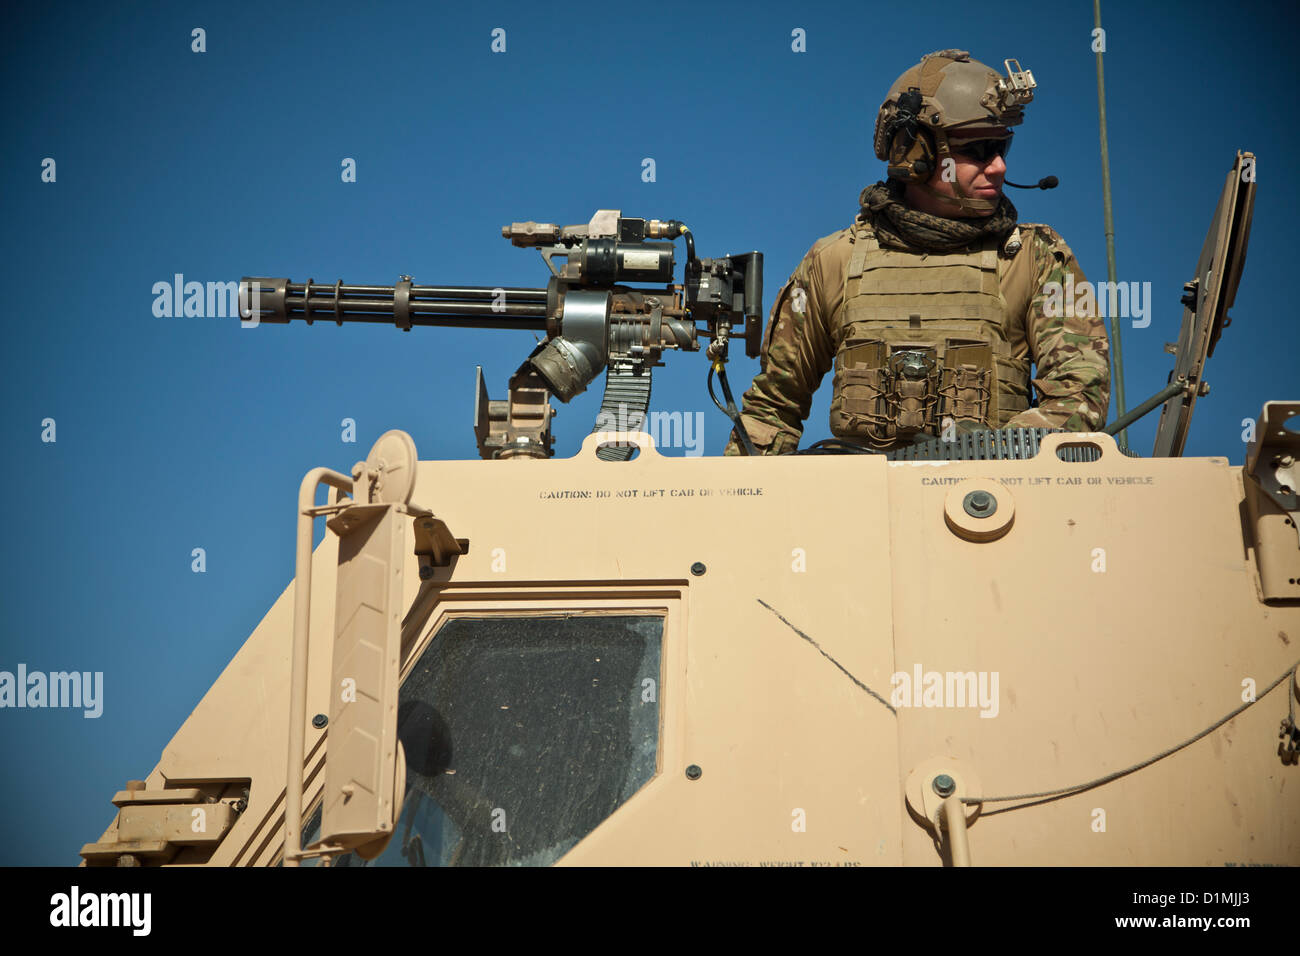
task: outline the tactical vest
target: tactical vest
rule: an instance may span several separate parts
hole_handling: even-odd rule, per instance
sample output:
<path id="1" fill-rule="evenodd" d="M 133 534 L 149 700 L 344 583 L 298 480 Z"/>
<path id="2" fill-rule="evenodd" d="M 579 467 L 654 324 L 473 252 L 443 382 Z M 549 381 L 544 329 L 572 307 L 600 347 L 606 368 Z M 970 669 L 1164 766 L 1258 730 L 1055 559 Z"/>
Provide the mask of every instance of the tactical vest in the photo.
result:
<path id="1" fill-rule="evenodd" d="M 1001 427 L 1029 406 L 1030 360 L 1013 358 L 1005 330 L 1011 317 L 998 279 L 999 249 L 1005 240 L 989 238 L 974 252 L 921 254 L 882 248 L 866 223 L 853 226 L 854 247 L 846 275 L 843 332 L 836 356 L 829 424 L 834 435 L 884 446 L 905 443 L 921 432 L 938 435 L 946 418 L 975 421 L 988 428 Z"/>

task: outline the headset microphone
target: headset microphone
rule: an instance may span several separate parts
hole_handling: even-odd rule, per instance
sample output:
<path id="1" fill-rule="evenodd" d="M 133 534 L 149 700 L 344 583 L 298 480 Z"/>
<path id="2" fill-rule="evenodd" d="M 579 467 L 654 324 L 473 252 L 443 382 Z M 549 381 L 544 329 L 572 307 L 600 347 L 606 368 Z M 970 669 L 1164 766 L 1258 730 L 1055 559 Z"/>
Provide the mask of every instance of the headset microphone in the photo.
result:
<path id="1" fill-rule="evenodd" d="M 1030 185 L 1023 185 L 1004 180 L 1004 185 L 1024 189 L 1048 189 L 1055 188 L 1059 183 L 1058 177 L 1053 176 L 1048 176 L 1039 180 L 1038 184 Z"/>

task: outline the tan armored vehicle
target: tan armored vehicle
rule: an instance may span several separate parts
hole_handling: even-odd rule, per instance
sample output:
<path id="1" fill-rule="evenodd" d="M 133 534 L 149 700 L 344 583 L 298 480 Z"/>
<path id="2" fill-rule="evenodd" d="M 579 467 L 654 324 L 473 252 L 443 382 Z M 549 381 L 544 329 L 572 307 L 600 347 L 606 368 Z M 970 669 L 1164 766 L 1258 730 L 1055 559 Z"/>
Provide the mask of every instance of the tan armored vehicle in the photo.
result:
<path id="1" fill-rule="evenodd" d="M 891 865 L 1300 863 L 1300 769 L 1296 765 L 1300 600 L 1299 401 L 1267 403 L 1243 468 L 1220 458 L 1180 458 L 1207 358 L 1225 324 L 1244 262 L 1255 184 L 1243 180 L 1237 155 L 1189 290 L 1172 384 L 1135 413 L 1164 404 L 1154 456 L 1122 455 L 1109 434 L 1000 430 L 920 443 L 899 453 L 666 458 L 637 426 L 648 405 L 650 369 L 671 349 L 706 349 L 735 419 L 724 367 L 732 331 L 756 355 L 761 325 L 761 255 L 698 259 L 684 224 L 601 212 L 583 227 L 517 222 L 504 230 L 516 245 L 538 247 L 553 274 L 547 289 L 352 286 L 247 279 L 247 321 L 361 321 L 545 328 L 546 338 L 510 381 L 507 400 L 490 401 L 480 379 L 476 429 L 482 461 L 421 461 L 408 435 L 389 430 L 349 472 L 312 468 L 299 489 L 297 574 L 161 755 L 151 774 L 115 795 L 116 818 L 81 854 L 88 865 L 464 864 Z M 550 458 L 551 394 L 566 402 L 605 368 L 603 420 L 573 459 Z M 674 237 L 687 240 L 685 280 L 673 285 Z M 311 527 L 319 517 L 330 529 L 313 553 Z"/>

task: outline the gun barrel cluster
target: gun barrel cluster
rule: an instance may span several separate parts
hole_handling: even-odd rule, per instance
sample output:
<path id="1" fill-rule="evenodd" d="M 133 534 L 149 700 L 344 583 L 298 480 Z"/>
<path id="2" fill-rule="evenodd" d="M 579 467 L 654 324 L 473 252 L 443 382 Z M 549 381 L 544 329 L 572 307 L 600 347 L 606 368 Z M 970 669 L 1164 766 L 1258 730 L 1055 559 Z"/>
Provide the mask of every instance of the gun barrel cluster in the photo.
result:
<path id="1" fill-rule="evenodd" d="M 546 288 L 522 288 L 416 285 L 406 278 L 392 286 L 316 282 L 294 283 L 284 278 L 245 277 L 240 285 L 241 317 L 271 323 L 287 323 L 293 319 L 316 321 L 390 323 L 406 330 L 413 326 L 448 326 L 469 328 L 546 329 L 547 295 Z"/>

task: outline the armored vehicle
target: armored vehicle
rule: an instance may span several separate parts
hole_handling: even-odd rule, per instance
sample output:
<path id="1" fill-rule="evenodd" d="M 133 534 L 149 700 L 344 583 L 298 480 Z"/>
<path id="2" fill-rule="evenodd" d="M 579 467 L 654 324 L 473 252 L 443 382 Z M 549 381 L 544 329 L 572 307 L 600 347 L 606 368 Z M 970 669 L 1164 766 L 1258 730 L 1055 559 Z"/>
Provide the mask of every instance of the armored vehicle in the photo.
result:
<path id="1" fill-rule="evenodd" d="M 1262 409 L 1244 467 L 1219 457 L 1181 458 L 1207 360 L 1224 328 L 1244 263 L 1254 192 L 1237 154 L 1184 300 L 1183 326 L 1169 386 L 1127 418 L 1163 407 L 1153 455 L 1121 454 L 1111 434 L 999 429 L 925 441 L 891 454 L 861 454 L 841 441 L 783 456 L 665 458 L 643 428 L 652 369 L 671 351 L 706 350 L 715 402 L 738 423 L 724 367 L 733 337 L 755 356 L 761 340 L 761 254 L 699 259 L 686 224 L 601 211 L 587 224 L 511 223 L 504 236 L 540 251 L 552 274 L 546 289 L 347 285 L 246 278 L 245 322 L 362 321 L 545 329 L 546 337 L 494 401 L 479 376 L 475 431 L 481 460 L 422 461 L 406 432 L 388 430 L 350 471 L 311 468 L 297 496 L 297 574 L 166 747 L 151 773 L 114 795 L 115 818 L 80 854 L 87 865 L 661 864 L 702 865 L 1300 864 L 1300 792 L 1295 715 L 1300 648 L 1299 401 L 1271 401 Z M 551 457 L 551 396 L 568 401 L 605 369 L 601 420 L 572 459 Z M 682 283 L 674 283 L 677 238 L 687 245 Z M 329 531 L 313 551 L 312 524 L 320 517 Z"/>

